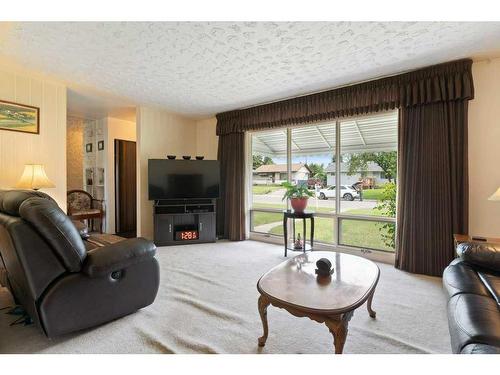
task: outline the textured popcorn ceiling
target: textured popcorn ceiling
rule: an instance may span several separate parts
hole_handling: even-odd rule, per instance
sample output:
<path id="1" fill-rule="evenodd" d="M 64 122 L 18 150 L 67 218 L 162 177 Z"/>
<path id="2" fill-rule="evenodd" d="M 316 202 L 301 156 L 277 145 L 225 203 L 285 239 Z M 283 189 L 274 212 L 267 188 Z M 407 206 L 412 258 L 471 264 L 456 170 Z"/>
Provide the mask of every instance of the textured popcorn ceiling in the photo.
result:
<path id="1" fill-rule="evenodd" d="M 265 22 L 250 23 L 244 22 L 186 22 L 166 23 L 15 23 L 4 40 L 0 42 L 0 53 L 30 68 L 39 70 L 74 83 L 91 87 L 128 98 L 137 103 L 161 106 L 173 111 L 193 116 L 204 116 L 287 97 L 294 96 L 455 59 L 497 52 L 500 48 L 500 23 L 456 23 L 392 22 L 382 23 L 320 22 L 316 23 L 304 22 L 279 23 Z"/>

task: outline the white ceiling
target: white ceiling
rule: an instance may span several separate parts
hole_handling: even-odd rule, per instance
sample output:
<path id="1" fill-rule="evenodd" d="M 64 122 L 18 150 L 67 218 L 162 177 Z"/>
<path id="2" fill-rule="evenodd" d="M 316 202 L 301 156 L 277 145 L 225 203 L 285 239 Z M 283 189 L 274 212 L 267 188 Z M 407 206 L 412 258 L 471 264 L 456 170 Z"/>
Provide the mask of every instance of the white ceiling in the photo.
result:
<path id="1" fill-rule="evenodd" d="M 204 117 L 223 111 L 241 108 L 287 97 L 295 96 L 459 58 L 497 54 L 500 49 L 500 23 L 396 22 L 208 22 L 113 23 L 109 22 L 71 23 L 32 22 L 28 23 L 14 23 L 0 42 L 0 54 L 29 68 L 39 70 L 77 85 L 83 85 L 126 98 L 134 103 L 160 106 L 172 111 L 195 117 Z"/>

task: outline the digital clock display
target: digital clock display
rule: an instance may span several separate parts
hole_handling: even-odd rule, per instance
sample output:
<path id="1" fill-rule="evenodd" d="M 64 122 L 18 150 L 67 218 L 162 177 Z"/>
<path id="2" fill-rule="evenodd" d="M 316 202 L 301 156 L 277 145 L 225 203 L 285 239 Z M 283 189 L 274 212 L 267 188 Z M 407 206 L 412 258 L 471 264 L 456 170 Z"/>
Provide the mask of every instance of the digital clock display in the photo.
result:
<path id="1" fill-rule="evenodd" d="M 180 231 L 177 231 L 175 234 L 175 240 L 182 241 L 196 240 L 199 238 L 197 230 L 184 230 Z"/>

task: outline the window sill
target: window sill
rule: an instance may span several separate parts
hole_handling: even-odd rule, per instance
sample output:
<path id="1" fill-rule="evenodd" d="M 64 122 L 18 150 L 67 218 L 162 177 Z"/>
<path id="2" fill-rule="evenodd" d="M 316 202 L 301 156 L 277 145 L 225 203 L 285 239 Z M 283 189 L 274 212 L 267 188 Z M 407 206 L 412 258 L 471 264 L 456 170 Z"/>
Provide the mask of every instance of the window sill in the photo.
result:
<path id="1" fill-rule="evenodd" d="M 359 256 L 378 262 L 390 264 L 394 264 L 395 260 L 395 254 L 392 252 L 379 251 L 370 249 L 369 250 L 345 246 L 336 246 L 332 244 L 328 244 L 315 241 L 314 249 L 318 251 L 337 251 L 343 253 Z M 284 246 L 283 239 L 281 236 L 274 235 L 255 232 L 251 232 L 247 239 L 258 241 Z"/>

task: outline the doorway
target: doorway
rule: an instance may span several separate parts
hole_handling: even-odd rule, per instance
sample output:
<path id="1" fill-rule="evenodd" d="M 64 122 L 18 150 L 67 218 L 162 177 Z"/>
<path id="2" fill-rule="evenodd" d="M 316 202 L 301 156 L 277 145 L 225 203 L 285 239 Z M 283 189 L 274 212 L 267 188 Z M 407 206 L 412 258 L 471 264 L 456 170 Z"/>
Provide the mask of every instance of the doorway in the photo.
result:
<path id="1" fill-rule="evenodd" d="M 136 190 L 136 142 L 134 141 L 115 139 L 114 143 L 115 167 L 115 231 L 118 236 L 130 238 L 136 237 L 137 229 L 137 222 L 136 215 L 137 211 Z"/>

